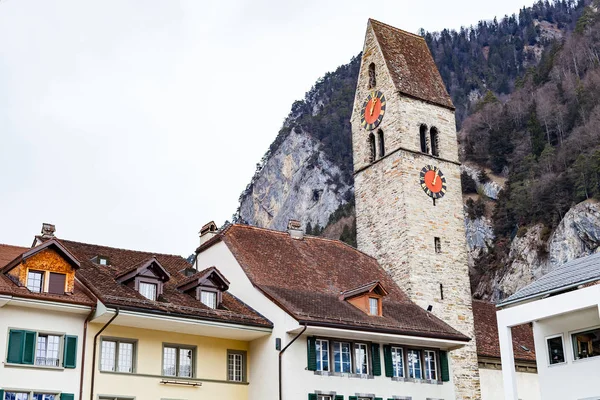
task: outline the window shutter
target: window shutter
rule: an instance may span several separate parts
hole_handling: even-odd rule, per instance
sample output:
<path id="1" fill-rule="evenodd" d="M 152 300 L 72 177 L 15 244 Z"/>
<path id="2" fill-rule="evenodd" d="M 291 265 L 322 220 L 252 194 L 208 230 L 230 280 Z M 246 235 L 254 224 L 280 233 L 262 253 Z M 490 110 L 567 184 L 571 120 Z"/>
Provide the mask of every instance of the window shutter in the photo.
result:
<path id="1" fill-rule="evenodd" d="M 54 294 L 65 294 L 65 285 L 66 275 L 57 273 L 50 273 L 49 282 L 48 292 Z"/>
<path id="2" fill-rule="evenodd" d="M 4 390 L 0 389 L 0 400 L 4 400 Z"/>
<path id="3" fill-rule="evenodd" d="M 385 372 L 385 376 L 388 377 L 393 377 L 393 368 L 392 357 L 391 346 L 389 345 L 384 345 L 383 348 L 384 358 Z"/>
<path id="4" fill-rule="evenodd" d="M 8 346 L 7 363 L 22 364 L 23 347 L 23 343 L 24 331 L 18 330 L 10 330 L 9 335 Z"/>
<path id="5" fill-rule="evenodd" d="M 342 395 L 335 395 L 334 400 L 344 400 L 344 396 Z"/>
<path id="6" fill-rule="evenodd" d="M 371 352 L 372 370 L 372 374 L 375 376 L 380 376 L 381 374 L 380 350 L 379 344 L 375 343 L 371 343 Z"/>
<path id="7" fill-rule="evenodd" d="M 348 399 L 351 400 L 357 400 L 357 396 L 349 396 Z"/>
<path id="8" fill-rule="evenodd" d="M 314 393 L 309 393 L 308 396 L 308 400 L 317 400 L 317 395 Z"/>
<path id="9" fill-rule="evenodd" d="M 77 336 L 65 336 L 64 339 L 63 364 L 63 368 L 76 368 L 77 348 L 77 340 L 78 340 Z"/>
<path id="10" fill-rule="evenodd" d="M 383 399 L 379 397 L 375 397 L 374 400 L 383 400 Z"/>
<path id="11" fill-rule="evenodd" d="M 60 395 L 60 400 L 74 400 L 74 394 L 62 393 Z"/>
<path id="12" fill-rule="evenodd" d="M 22 363 L 24 364 L 33 365 L 35 360 L 36 335 L 36 332 L 28 331 L 24 331 L 23 346 L 23 354 Z"/>
<path id="13" fill-rule="evenodd" d="M 450 379 L 449 367 L 448 354 L 446 351 L 440 351 L 440 363 L 441 377 L 443 382 L 448 382 Z"/>
<path id="14" fill-rule="evenodd" d="M 308 370 L 315 371 L 316 371 L 317 367 L 316 352 L 316 339 L 313 337 L 309 337 L 307 343 L 307 356 Z"/>

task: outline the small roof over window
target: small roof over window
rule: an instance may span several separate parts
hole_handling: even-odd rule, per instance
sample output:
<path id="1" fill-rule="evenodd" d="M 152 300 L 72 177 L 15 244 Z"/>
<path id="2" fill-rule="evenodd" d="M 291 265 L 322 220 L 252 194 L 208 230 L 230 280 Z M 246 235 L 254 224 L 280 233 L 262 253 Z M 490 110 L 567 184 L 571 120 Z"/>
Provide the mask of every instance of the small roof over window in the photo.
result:
<path id="1" fill-rule="evenodd" d="M 138 276 L 151 274 L 158 279 L 163 282 L 169 281 L 170 275 L 164 267 L 160 263 L 155 257 L 154 257 L 141 263 L 135 266 L 127 271 L 116 277 L 116 280 L 121 283 L 125 283 Z"/>
<path id="2" fill-rule="evenodd" d="M 214 287 L 220 291 L 227 291 L 229 287 L 229 282 L 217 268 L 213 266 L 199 272 L 191 276 L 180 283 L 177 288 L 178 289 L 184 292 L 188 292 L 199 287 L 207 286 Z"/>
<path id="3" fill-rule="evenodd" d="M 372 293 L 381 296 L 386 296 L 388 293 L 379 281 L 374 281 L 369 283 L 350 290 L 345 291 L 341 293 L 341 297 L 343 300 L 347 300 L 351 298 L 363 295 Z"/>

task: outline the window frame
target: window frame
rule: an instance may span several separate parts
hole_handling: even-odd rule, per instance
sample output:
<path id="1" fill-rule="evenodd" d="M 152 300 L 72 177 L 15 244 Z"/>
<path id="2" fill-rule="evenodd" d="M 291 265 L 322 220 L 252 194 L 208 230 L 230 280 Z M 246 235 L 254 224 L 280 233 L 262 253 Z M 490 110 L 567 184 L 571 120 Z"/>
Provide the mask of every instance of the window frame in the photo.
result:
<path id="1" fill-rule="evenodd" d="M 104 395 L 97 395 L 96 399 L 97 398 L 99 400 L 134 400 L 137 398 L 135 397 L 124 396 Z"/>
<path id="2" fill-rule="evenodd" d="M 6 348 L 3 363 L 8 366 L 19 366 L 23 365 L 29 368 L 36 368 L 47 369 L 62 370 L 66 368 L 63 366 L 64 360 L 64 346 L 65 338 L 69 336 L 66 332 L 46 331 L 30 330 L 26 328 L 18 328 L 13 326 L 9 326 L 6 332 Z M 10 334 L 14 331 L 16 332 L 23 331 L 35 333 L 34 345 L 33 364 L 8 362 Z M 45 335 L 55 336 L 59 337 L 58 362 L 58 366 L 44 365 L 36 364 L 38 338 L 40 334 Z M 46 394 L 52 394 L 51 392 Z"/>
<path id="3" fill-rule="evenodd" d="M 550 335 L 545 337 L 544 340 L 545 340 L 546 356 L 545 356 L 548 367 L 553 367 L 562 365 L 567 364 L 567 352 L 565 352 L 565 343 L 564 336 L 563 332 L 558 334 Z M 550 348 L 548 344 L 548 340 L 553 339 L 558 337 L 562 338 L 561 339 L 561 343 L 563 352 L 563 355 L 564 361 L 557 363 L 551 363 L 550 356 Z"/>
<path id="4" fill-rule="evenodd" d="M 420 380 L 425 380 L 423 377 L 424 367 L 423 369 L 424 363 L 423 355 L 424 353 L 424 349 L 418 348 L 407 348 L 405 353 L 406 355 L 406 370 L 407 374 L 406 375 L 407 379 Z M 412 352 L 416 351 L 419 352 L 419 359 L 418 357 L 419 363 L 420 376 L 419 378 L 410 376 L 411 371 L 408 359 L 409 354 L 412 350 Z M 415 370 L 417 369 L 413 368 L 413 372 L 417 371 Z"/>
<path id="5" fill-rule="evenodd" d="M 591 359 L 596 359 L 600 360 L 600 358 L 595 358 L 600 356 L 595 356 L 583 358 L 577 358 L 575 351 L 576 351 L 575 347 L 574 338 L 573 336 L 580 333 L 589 331 L 600 330 L 600 325 L 596 325 L 588 328 L 580 329 L 573 331 L 569 331 L 568 334 L 569 335 L 572 352 L 573 359 L 572 359 L 574 363 L 579 362 L 585 361 Z M 567 357 L 565 353 L 565 364 L 567 361 Z M 564 338 L 563 340 L 563 350 L 564 348 Z"/>
<path id="6" fill-rule="evenodd" d="M 191 345 L 171 343 L 166 343 L 162 343 L 161 360 L 161 376 L 171 378 L 189 378 L 193 379 L 196 378 L 197 368 L 196 369 L 197 357 L 197 346 Z M 180 351 L 183 350 L 192 350 L 191 371 L 191 377 L 179 376 L 180 368 Z M 165 348 L 175 348 L 176 350 L 175 370 L 176 369 L 175 375 L 165 375 L 164 370 L 165 366 L 164 359 L 165 353 L 164 355 Z"/>
<path id="7" fill-rule="evenodd" d="M 34 366 L 39 367 L 62 368 L 64 348 L 64 341 L 67 334 L 56 333 L 41 331 L 36 331 L 35 343 Z M 37 364 L 38 354 L 38 341 L 40 336 L 45 337 L 53 336 L 58 338 L 57 361 L 57 365 Z M 45 351 L 47 356 L 48 348 L 48 343 L 46 340 L 46 346 Z M 48 356 L 43 358 L 48 359 Z"/>
<path id="8" fill-rule="evenodd" d="M 425 373 L 423 379 L 427 381 L 438 382 L 440 379 L 440 363 L 438 362 L 439 352 L 435 350 L 427 349 L 422 349 L 423 357 L 423 369 Z M 428 353 L 433 353 L 433 360 L 434 366 L 435 378 L 427 378 L 428 367 L 426 357 Z"/>
<path id="9" fill-rule="evenodd" d="M 152 282 L 140 279 L 137 285 L 137 289 L 138 293 L 144 297 L 146 299 L 152 301 L 157 301 L 159 294 L 159 284 L 156 282 Z M 150 298 L 143 294 L 142 291 L 142 285 L 154 286 L 154 298 Z"/>
<path id="10" fill-rule="evenodd" d="M 394 345 L 390 345 L 390 350 L 392 358 L 392 378 L 402 378 L 402 379 L 406 378 L 407 369 L 406 368 L 406 355 L 405 348 L 400 346 Z M 401 352 L 402 368 L 402 374 L 401 376 L 397 376 L 395 375 L 396 365 L 394 364 L 393 353 L 394 355 L 394 350 L 400 350 Z"/>
<path id="11" fill-rule="evenodd" d="M 218 291 L 217 289 L 199 288 L 199 299 L 201 303 L 212 309 L 217 309 L 219 304 Z M 214 295 L 214 307 L 203 302 L 202 299 L 202 294 L 204 293 L 208 293 Z"/>
<path id="12" fill-rule="evenodd" d="M 369 304 L 369 314 L 373 316 L 380 316 L 380 298 L 376 297 L 369 296 L 368 300 Z M 373 306 L 372 302 L 374 301 L 375 303 L 375 307 L 376 311 L 377 312 L 373 313 Z"/>
<path id="13" fill-rule="evenodd" d="M 325 338 L 315 338 L 315 348 L 317 359 L 317 367 L 316 371 L 323 372 L 331 372 L 331 355 L 330 340 Z M 322 356 L 323 352 L 321 347 L 317 348 L 318 342 L 327 342 L 327 370 L 322 369 L 323 365 L 323 358 Z M 321 363 L 321 369 L 319 369 L 319 360 Z"/>
<path id="14" fill-rule="evenodd" d="M 343 373 L 353 374 L 354 359 L 353 350 L 353 341 L 347 341 L 342 339 L 340 340 L 333 340 L 329 342 L 334 344 L 330 347 L 331 357 L 330 364 L 333 364 L 333 371 L 330 371 L 334 373 L 345 374 Z M 343 366 L 341 347 L 342 344 L 347 344 L 349 347 L 350 367 L 350 371 L 344 372 L 342 366 Z M 340 363 L 341 371 L 335 371 L 335 346 L 340 344 Z"/>
<path id="15" fill-rule="evenodd" d="M 346 374 L 350 377 L 360 377 L 362 376 L 373 377 L 372 352 L 371 347 L 375 342 L 356 340 L 352 340 L 341 338 L 318 336 L 314 336 L 316 348 L 316 341 L 324 341 L 328 342 L 328 361 L 329 369 L 326 371 L 318 369 L 318 362 L 319 352 L 316 350 L 317 369 L 313 371 L 317 374 L 341 376 Z M 334 343 L 349 343 L 350 347 L 350 358 L 351 368 L 350 372 L 335 372 L 334 347 Z M 356 366 L 356 355 L 355 344 L 366 345 L 367 369 L 367 374 L 356 373 L 355 364 Z"/>
<path id="16" fill-rule="evenodd" d="M 108 373 L 127 374 L 135 374 L 137 371 L 137 352 L 138 340 L 136 339 L 118 337 L 106 336 L 101 336 L 100 341 L 100 355 L 98 358 L 98 371 Z M 123 371 L 118 371 L 120 344 L 123 343 L 132 344 L 132 359 L 131 372 Z M 102 370 L 102 343 L 106 341 L 109 342 L 115 342 L 114 365 L 114 370 Z"/>
<path id="17" fill-rule="evenodd" d="M 248 383 L 247 366 L 247 351 L 241 350 L 227 349 L 227 357 L 226 370 L 227 381 L 231 382 L 240 383 Z M 238 381 L 239 380 L 234 380 L 230 379 L 229 370 L 229 359 L 230 355 L 240 355 L 242 358 L 242 379 Z"/>
<path id="18" fill-rule="evenodd" d="M 17 389 L 4 388 L 4 396 L 0 400 L 5 400 L 7 393 L 27 394 L 29 400 L 34 400 L 34 395 L 38 394 L 45 395 L 51 395 L 55 396 L 55 400 L 59 399 L 58 398 L 63 392 L 48 391 L 40 390 Z"/>
<path id="19" fill-rule="evenodd" d="M 370 357 L 370 350 L 369 348 L 371 343 L 365 342 L 359 341 L 361 342 L 352 342 L 352 348 L 354 356 L 353 371 L 354 375 L 370 375 L 372 371 L 372 367 Z M 360 346 L 364 346 L 365 348 L 366 369 L 365 373 L 361 372 L 357 372 L 357 355 L 356 353 Z M 361 367 L 362 369 L 362 364 Z"/>
<path id="20" fill-rule="evenodd" d="M 27 272 L 27 279 L 26 286 L 29 291 L 33 293 L 44 293 L 45 291 L 45 284 L 46 278 L 45 280 L 46 271 L 33 269 L 28 269 Z M 40 289 L 39 291 L 35 291 L 30 288 L 29 281 L 30 279 L 29 274 L 38 274 L 41 276 L 40 281 Z"/>

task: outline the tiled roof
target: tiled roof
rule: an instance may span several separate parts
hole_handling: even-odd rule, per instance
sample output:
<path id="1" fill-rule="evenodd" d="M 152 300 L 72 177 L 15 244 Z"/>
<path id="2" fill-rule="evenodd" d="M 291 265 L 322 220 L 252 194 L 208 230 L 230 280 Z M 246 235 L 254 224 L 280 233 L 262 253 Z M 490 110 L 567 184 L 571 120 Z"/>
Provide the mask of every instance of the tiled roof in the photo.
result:
<path id="1" fill-rule="evenodd" d="M 325 325 L 343 328 L 468 341 L 468 338 L 410 301 L 393 280 L 379 265 L 375 259 L 339 241 L 307 236 L 302 239 L 292 239 L 288 233 L 241 225 L 231 225 L 218 235 L 231 251 L 254 285 L 290 314 L 300 321 L 315 325 Z M 379 281 L 388 293 L 382 300 L 383 316 L 370 316 L 339 297 L 341 293 L 375 281 Z M 201 246 L 200 251 L 207 247 Z"/>
<path id="2" fill-rule="evenodd" d="M 178 285 L 188 279 L 182 271 L 192 266 L 181 256 L 161 254 L 121 249 L 64 240 L 60 241 L 81 261 L 81 267 L 76 273 L 78 278 L 103 302 L 108 305 L 155 311 L 196 319 L 214 320 L 245 325 L 272 327 L 271 322 L 227 292 L 223 292 L 222 301 L 223 309 L 213 309 L 204 305 L 198 300 L 190 295 L 177 290 Z M 117 282 L 116 278 L 136 266 L 153 258 L 153 256 L 170 275 L 170 279 L 164 285 L 163 293 L 157 301 L 148 300 L 132 288 Z M 100 265 L 90 261 L 99 255 L 109 258 L 110 266 Z"/>
<path id="3" fill-rule="evenodd" d="M 492 303 L 479 300 L 473 300 L 473 309 L 477 349 L 478 356 L 500 358 L 500 350 L 497 326 L 496 306 Z M 532 327 L 528 324 L 512 327 L 513 345 L 515 360 L 526 361 L 535 361 L 536 359 Z"/>
<path id="4" fill-rule="evenodd" d="M 27 287 L 21 286 L 4 274 L 0 274 L 0 294 L 33 299 L 46 300 L 58 302 L 91 306 L 95 305 L 96 301 L 86 288 L 82 286 L 79 282 L 75 281 L 74 290 L 73 294 L 67 294 L 35 293 L 30 291 Z M 0 244 L 0 269 L 1 269 L 19 257 L 24 253 L 31 250 L 31 248 Z"/>
<path id="5" fill-rule="evenodd" d="M 384 57 L 388 69 L 397 90 L 407 95 L 452 109 L 454 109 L 452 101 L 447 91 L 425 40 L 421 37 L 401 30 L 375 20 L 369 20 Z"/>
<path id="6" fill-rule="evenodd" d="M 500 303 L 500 305 L 504 305 L 539 297 L 543 295 L 561 292 L 578 286 L 595 281 L 600 279 L 600 253 L 572 260 L 564 264 L 557 267 L 545 275 L 521 289 Z"/>

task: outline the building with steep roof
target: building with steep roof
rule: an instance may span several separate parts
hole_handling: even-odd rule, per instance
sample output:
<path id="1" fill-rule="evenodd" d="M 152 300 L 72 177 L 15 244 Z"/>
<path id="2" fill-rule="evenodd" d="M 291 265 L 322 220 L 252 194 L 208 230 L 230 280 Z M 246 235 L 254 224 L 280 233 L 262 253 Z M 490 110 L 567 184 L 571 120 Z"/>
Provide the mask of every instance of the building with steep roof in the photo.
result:
<path id="1" fill-rule="evenodd" d="M 340 241 L 303 235 L 301 228 L 292 224 L 287 233 L 243 225 L 230 225 L 218 232 L 204 234 L 196 258 L 197 270 L 213 265 L 231 279 L 230 292 L 273 322 L 273 334 L 251 341 L 251 370 L 260 370 L 260 385 L 250 387 L 250 397 L 265 399 L 307 399 L 323 400 L 346 399 L 412 398 L 451 399 L 456 398 L 454 386 L 450 381 L 451 364 L 447 353 L 463 347 L 471 340 L 429 312 L 414 304 L 375 259 Z"/>
<path id="2" fill-rule="evenodd" d="M 541 398 L 545 400 L 574 399 L 600 399 L 600 385 L 598 379 L 600 364 L 600 253 L 567 262 L 516 292 L 498 305 L 499 309 L 497 314 L 499 341 L 501 352 L 505 400 L 516 400 L 522 397 L 522 391 L 518 384 L 518 377 L 515 371 L 515 359 L 518 352 L 512 339 L 518 335 L 518 326 L 524 324 L 532 324 L 537 360 L 537 366 Z"/>

